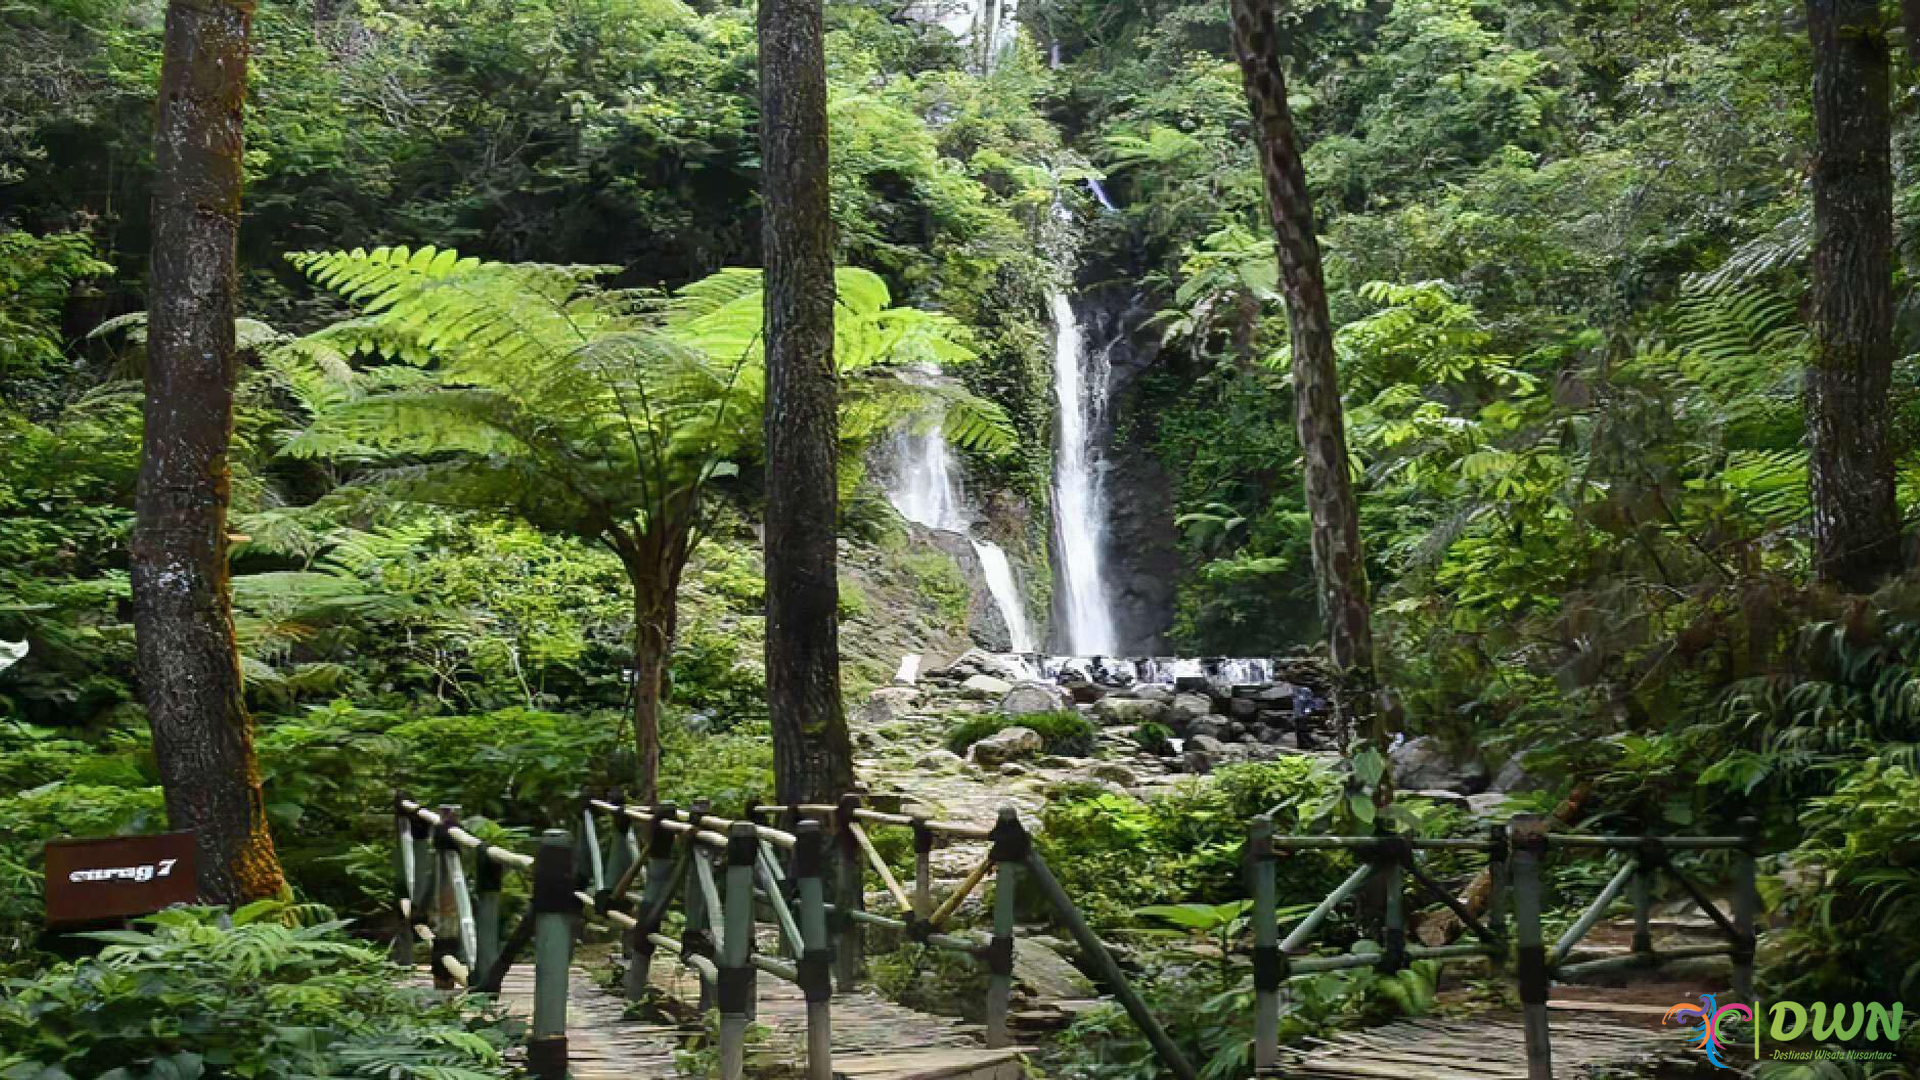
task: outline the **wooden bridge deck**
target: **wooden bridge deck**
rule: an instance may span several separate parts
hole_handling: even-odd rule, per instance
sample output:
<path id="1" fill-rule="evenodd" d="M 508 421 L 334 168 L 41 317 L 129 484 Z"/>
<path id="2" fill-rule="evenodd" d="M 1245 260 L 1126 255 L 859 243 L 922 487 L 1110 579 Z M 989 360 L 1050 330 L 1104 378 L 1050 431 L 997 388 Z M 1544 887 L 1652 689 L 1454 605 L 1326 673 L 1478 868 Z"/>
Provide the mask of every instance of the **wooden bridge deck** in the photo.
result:
<path id="1" fill-rule="evenodd" d="M 1263 1076 L 1302 1080 L 1528 1080 L 1524 1038 L 1519 1016 L 1507 1015 L 1455 1020 L 1423 1018 L 1341 1033 L 1331 1039 L 1306 1039 L 1302 1044 L 1283 1049 L 1279 1066 Z M 1553 1075 L 1559 1080 L 1594 1080 L 1601 1077 L 1671 1077 L 1691 1075 L 1705 1060 L 1690 1051 L 1682 1032 L 1674 1028 L 1658 1029 L 1657 1017 L 1591 1015 L 1577 1003 L 1554 1002 L 1551 1020 Z"/>
<path id="2" fill-rule="evenodd" d="M 986 1050 L 976 1028 L 909 1010 L 864 991 L 834 997 L 833 1013 L 834 1072 L 851 1080 L 1019 1080 L 1024 1074 L 1020 1056 L 1031 1047 Z M 572 971 L 568 1021 L 570 1080 L 674 1080 L 681 1076 L 673 1057 L 685 1032 L 675 1024 L 627 1018 L 625 999 L 595 983 L 588 971 L 577 965 Z M 748 1044 L 749 1074 L 804 1065 L 804 1001 L 797 987 L 763 973 L 758 980 L 758 1024 L 768 1029 L 765 1039 Z M 699 988 L 694 975 L 669 957 L 659 957 L 653 972 L 654 983 L 683 1001 L 696 1000 Z M 533 989 L 531 965 L 515 965 L 504 982 L 501 998 L 508 1009 L 523 1017 L 531 1011 Z"/>

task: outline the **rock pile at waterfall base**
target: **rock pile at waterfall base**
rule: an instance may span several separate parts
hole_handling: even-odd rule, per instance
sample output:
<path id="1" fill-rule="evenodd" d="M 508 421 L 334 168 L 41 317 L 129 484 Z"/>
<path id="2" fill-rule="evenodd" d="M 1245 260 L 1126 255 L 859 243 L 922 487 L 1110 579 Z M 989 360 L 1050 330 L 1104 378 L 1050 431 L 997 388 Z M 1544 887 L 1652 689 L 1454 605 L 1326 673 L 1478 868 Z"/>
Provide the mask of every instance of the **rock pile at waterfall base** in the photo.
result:
<path id="1" fill-rule="evenodd" d="M 1150 684 L 1111 688 L 1083 680 L 1063 682 L 1057 686 L 1036 683 L 1019 658 L 971 649 L 946 667 L 926 672 L 920 683 L 926 691 L 983 700 L 986 688 L 1006 690 L 1000 711 L 1012 716 L 1044 706 L 1075 709 L 1099 726 L 1108 745 L 1138 747 L 1140 734 L 1156 726 L 1165 729 L 1164 753 L 1156 755 L 1162 767 L 1179 772 L 1206 773 L 1218 765 L 1247 760 L 1268 760 L 1292 752 L 1337 751 L 1340 742 L 1332 727 L 1329 700 L 1334 681 L 1322 662 L 1309 658 L 1290 658 L 1274 662 L 1275 681 L 1257 685 L 1234 685 L 1200 679 L 1182 681 L 1175 686 Z"/>

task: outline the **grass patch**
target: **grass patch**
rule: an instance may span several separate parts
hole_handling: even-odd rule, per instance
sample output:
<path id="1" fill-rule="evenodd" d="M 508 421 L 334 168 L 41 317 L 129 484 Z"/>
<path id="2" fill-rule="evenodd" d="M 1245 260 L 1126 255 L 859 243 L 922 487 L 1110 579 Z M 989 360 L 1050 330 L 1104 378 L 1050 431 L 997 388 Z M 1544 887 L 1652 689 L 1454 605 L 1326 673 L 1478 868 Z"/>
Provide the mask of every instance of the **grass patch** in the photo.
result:
<path id="1" fill-rule="evenodd" d="M 954 753 L 964 755 L 970 746 L 1003 730 L 1016 727 L 1031 728 L 1043 738 L 1046 753 L 1082 757 L 1092 756 L 1097 743 L 1096 728 L 1076 711 L 1062 710 L 1007 716 L 991 714 L 973 716 L 954 727 L 948 734 L 947 747 Z"/>

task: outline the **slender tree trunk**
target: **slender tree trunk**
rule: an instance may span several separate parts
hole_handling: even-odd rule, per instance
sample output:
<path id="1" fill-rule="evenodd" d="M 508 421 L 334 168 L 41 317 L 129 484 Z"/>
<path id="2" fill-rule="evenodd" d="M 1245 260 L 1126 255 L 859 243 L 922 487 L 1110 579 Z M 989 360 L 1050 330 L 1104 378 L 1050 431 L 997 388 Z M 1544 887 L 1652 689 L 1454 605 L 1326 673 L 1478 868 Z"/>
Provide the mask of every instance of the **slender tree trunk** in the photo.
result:
<path id="1" fill-rule="evenodd" d="M 778 798 L 783 802 L 828 801 L 854 786 L 851 743 L 842 704 L 837 635 L 837 376 L 833 358 L 834 275 L 829 194 L 826 82 L 821 0 L 761 0 L 759 8 L 763 230 L 766 287 L 764 326 L 768 388 L 765 424 L 768 461 L 765 544 L 767 591 L 766 659 Z"/>
<path id="2" fill-rule="evenodd" d="M 1815 233 L 1811 262 L 1814 347 L 1805 382 L 1816 571 L 1820 579 L 1854 591 L 1869 591 L 1900 568 L 1900 531 L 1888 405 L 1894 351 L 1892 339 L 1892 179 L 1890 159 L 1889 45 L 1878 0 L 1808 0 L 1807 9 L 1814 54 L 1813 100 L 1818 139 L 1813 178 Z"/>
<path id="3" fill-rule="evenodd" d="M 1349 736 L 1364 734 L 1377 740 L 1382 733 L 1372 702 L 1373 650 L 1367 580 L 1351 477 L 1329 311 L 1313 214 L 1279 57 L 1272 0 L 1232 0 L 1233 37 L 1253 123 L 1289 317 L 1297 431 L 1303 457 L 1305 497 L 1311 520 L 1311 544 L 1321 607 L 1327 620 L 1330 657 L 1346 685 L 1342 703 Z M 1361 717 L 1369 724 L 1365 733 L 1353 730 Z"/>
<path id="4" fill-rule="evenodd" d="M 609 541 L 621 558 L 633 592 L 635 619 L 633 705 L 631 722 L 635 767 L 627 799 L 647 805 L 657 801 L 661 754 L 660 723 L 665 702 L 666 678 L 677 628 L 677 594 L 691 550 L 690 526 L 635 537 L 617 529 L 610 532 Z M 674 510 L 676 520 L 691 520 Z"/>
<path id="5" fill-rule="evenodd" d="M 268 829 L 234 636 L 228 584 L 226 521 L 230 491 L 228 460 L 235 378 L 236 244 L 241 197 L 242 116 L 252 4 L 233 0 L 176 0 L 168 6 L 157 121 L 153 251 L 143 447 L 130 558 L 139 672 L 171 824 L 197 833 L 199 890 L 206 900 L 230 904 L 279 894 L 285 885 Z"/>

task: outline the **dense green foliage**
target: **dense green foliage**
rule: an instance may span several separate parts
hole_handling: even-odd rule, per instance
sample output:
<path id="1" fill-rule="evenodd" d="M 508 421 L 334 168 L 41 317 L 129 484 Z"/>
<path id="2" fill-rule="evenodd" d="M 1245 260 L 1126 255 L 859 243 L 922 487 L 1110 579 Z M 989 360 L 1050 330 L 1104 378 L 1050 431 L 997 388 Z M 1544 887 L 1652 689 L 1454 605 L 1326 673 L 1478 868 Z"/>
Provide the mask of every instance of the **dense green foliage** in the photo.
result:
<path id="1" fill-rule="evenodd" d="M 509 1074 L 502 1056 L 520 1027 L 486 1011 L 475 999 L 450 998 L 394 981 L 383 951 L 347 938 L 342 921 L 301 921 L 321 913 L 261 901 L 232 913 L 177 908 L 152 917 L 139 929 L 94 933 L 107 946 L 96 956 L 56 967 L 31 980 L 10 980 L 0 1002 L 0 1074 L 12 1077 L 98 1077 L 104 1080 L 196 1080 L 203 1076 L 260 1077 L 295 1076 L 381 1078 L 385 1080 L 482 1080 Z"/>
<path id="2" fill-rule="evenodd" d="M 1909 581 L 1855 598 L 1811 586 L 1804 411 L 1811 73 L 1799 0 L 1299 0 L 1284 11 L 1289 77 L 1323 235 L 1385 691 L 1395 724 L 1504 762 L 1517 753 L 1546 790 L 1509 805 L 1545 809 L 1578 778 L 1594 781 L 1593 826 L 1722 833 L 1747 812 L 1762 817 L 1767 906 L 1785 921 L 1761 951 L 1765 991 L 1807 998 L 1919 996 L 1920 602 Z M 240 409 L 233 445 L 236 625 L 275 835 L 300 893 L 359 916 L 385 897 L 384 803 L 398 787 L 461 803 L 478 830 L 552 821 L 584 787 L 623 780 L 637 622 L 631 576 L 604 529 L 692 491 L 703 538 L 680 582 L 665 690 L 663 797 L 742 803 L 767 789 L 756 401 L 758 116 L 753 6 L 725 0 L 262 0 L 256 19 L 248 134 Z M 961 628 L 973 597 L 951 557 L 903 542 L 857 451 L 918 413 L 899 364 L 955 360 L 967 393 L 935 392 L 1008 548 L 1044 552 L 1052 416 L 1044 297 L 1071 276 L 1125 288 L 1160 344 L 1120 405 L 1122 439 L 1170 476 L 1178 561 L 1172 640 L 1189 655 L 1281 653 L 1318 642 L 1283 316 L 1241 88 L 1218 0 L 1027 0 L 1024 37 L 989 75 L 968 70 L 960 45 L 885 0 L 827 5 L 835 226 L 848 371 L 845 548 L 872 573 L 842 581 L 849 679 L 882 682 L 902 652 L 897 626 Z M 55 0 L 0 7 L 0 640 L 31 646 L 0 678 L 0 962 L 26 967 L 40 843 L 56 834 L 150 830 L 163 816 L 133 670 L 125 553 L 141 427 L 143 297 L 161 6 L 152 0 Z M 1155 938 L 1147 905 L 1235 903 L 1245 818 L 1274 808 L 1281 828 L 1367 828 L 1372 804 L 1340 774 L 1286 761 L 1232 768 L 1148 802 L 1095 787 L 1059 793 L 1044 812 L 1046 856 L 1103 930 L 1139 935 L 1150 990 L 1220 1076 L 1238 1068 L 1236 1032 L 1199 1022 L 1246 988 Z M 1893 397 L 1903 510 L 1920 505 L 1917 111 L 1906 108 L 1896 131 L 1899 354 Z M 1297 1028 L 1422 1003 L 1422 985 L 1319 980 L 1296 1001 Z M 1114 1017 L 1098 1015 L 1070 1038 L 1094 1076 L 1141 1075 L 1142 1047 Z M 1056 753 L 1092 748 L 1084 720 L 1052 716 L 971 719 L 950 733 L 956 751 L 1014 722 L 1037 729 Z M 94 963 L 50 975 L 42 990 L 134 1009 L 124 970 Z M 1344 868 L 1333 856 L 1295 859 L 1284 904 L 1313 900 Z M 1554 901 L 1576 903 L 1596 868 L 1556 868 Z M 622 408 L 640 392 L 665 407 L 655 422 Z M 1136 737 L 1158 752 L 1173 732 L 1148 724 Z M 266 987 L 293 1023 L 304 999 Z"/>

